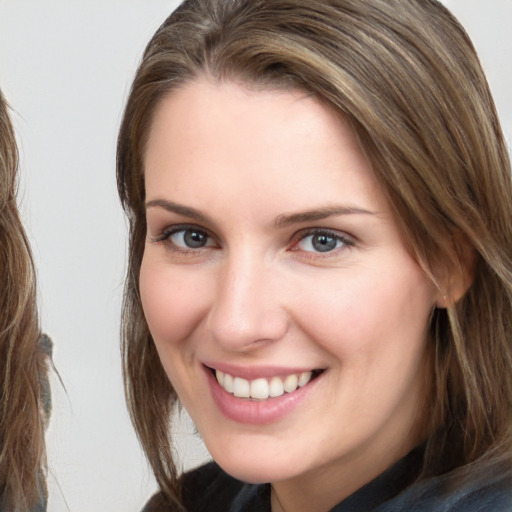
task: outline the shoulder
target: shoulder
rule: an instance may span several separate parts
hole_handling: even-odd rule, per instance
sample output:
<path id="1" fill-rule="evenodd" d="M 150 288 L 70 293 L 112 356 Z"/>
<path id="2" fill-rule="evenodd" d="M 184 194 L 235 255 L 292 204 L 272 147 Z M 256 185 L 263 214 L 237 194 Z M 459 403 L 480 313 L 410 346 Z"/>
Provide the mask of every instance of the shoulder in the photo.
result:
<path id="1" fill-rule="evenodd" d="M 403 511 L 414 512 L 512 512 L 512 472 L 497 468 L 487 467 L 478 474 L 475 470 L 466 474 L 454 473 L 419 481 L 409 487 L 401 493 L 378 509 L 379 512 Z"/>
<path id="2" fill-rule="evenodd" d="M 486 511 L 499 512 L 512 512 L 512 475 L 510 474 L 504 474 L 497 478 L 493 478 L 489 481 L 483 482 L 479 479 L 474 482 L 467 485 L 460 491 L 455 493 L 456 497 L 454 505 L 450 512 L 482 512 Z"/>

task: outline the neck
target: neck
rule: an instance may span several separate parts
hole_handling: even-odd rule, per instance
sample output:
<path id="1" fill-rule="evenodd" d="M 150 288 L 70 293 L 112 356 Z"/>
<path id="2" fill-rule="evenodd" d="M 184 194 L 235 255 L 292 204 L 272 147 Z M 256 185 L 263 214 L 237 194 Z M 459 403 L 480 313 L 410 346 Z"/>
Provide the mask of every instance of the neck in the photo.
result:
<path id="1" fill-rule="evenodd" d="M 335 505 L 354 492 L 359 487 L 351 485 L 344 479 L 333 481 L 327 473 L 323 475 L 304 475 L 298 478 L 272 484 L 271 501 L 271 508 L 272 512 L 326 512 L 332 509 Z"/>
<path id="2" fill-rule="evenodd" d="M 378 476 L 409 452 L 413 446 L 403 446 L 394 450 L 394 456 L 389 459 L 389 453 L 374 454 L 372 458 L 354 456 L 348 457 L 343 461 L 339 461 L 321 469 L 308 472 L 294 478 L 278 482 L 272 483 L 271 502 L 271 512 L 328 512 L 339 503 Z"/>

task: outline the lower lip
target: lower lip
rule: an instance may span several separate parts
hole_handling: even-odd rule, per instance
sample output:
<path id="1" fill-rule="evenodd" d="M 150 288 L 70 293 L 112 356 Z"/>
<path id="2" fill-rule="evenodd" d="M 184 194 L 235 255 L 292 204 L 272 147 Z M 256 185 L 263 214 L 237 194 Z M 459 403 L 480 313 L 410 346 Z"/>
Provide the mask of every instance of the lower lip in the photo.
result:
<path id="1" fill-rule="evenodd" d="M 261 425 L 273 423 L 282 419 L 289 414 L 303 402 L 320 378 L 320 376 L 309 382 L 306 386 L 302 387 L 291 393 L 286 393 L 278 397 L 271 398 L 264 400 L 259 400 L 240 398 L 236 397 L 222 388 L 217 381 L 215 377 L 209 369 L 205 367 L 209 387 L 214 401 L 218 408 L 227 418 L 240 423 L 256 425 Z"/>

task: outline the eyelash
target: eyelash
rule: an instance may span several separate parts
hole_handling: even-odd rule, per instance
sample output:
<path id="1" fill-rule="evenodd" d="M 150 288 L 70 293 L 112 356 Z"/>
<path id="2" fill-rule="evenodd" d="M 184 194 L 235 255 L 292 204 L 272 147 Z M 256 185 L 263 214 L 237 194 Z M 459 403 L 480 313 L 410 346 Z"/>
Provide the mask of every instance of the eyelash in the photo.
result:
<path id="1" fill-rule="evenodd" d="M 354 241 L 346 235 L 340 233 L 340 232 L 323 228 L 311 228 L 304 230 L 302 230 L 295 234 L 292 239 L 293 244 L 291 250 L 294 251 L 298 251 L 301 249 L 296 248 L 300 243 L 305 241 L 309 237 L 322 237 L 322 236 L 333 239 L 336 243 L 336 246 L 339 242 L 343 245 L 340 247 L 336 247 L 330 250 L 324 251 L 302 251 L 312 255 L 309 257 L 327 257 L 332 254 L 337 253 L 341 250 L 347 249 L 354 246 Z"/>
<path id="2" fill-rule="evenodd" d="M 209 239 L 214 240 L 214 237 L 206 230 L 197 226 L 184 224 L 186 225 L 177 225 L 162 232 L 162 234 L 152 239 L 152 241 L 156 243 L 163 242 L 167 242 L 168 247 L 173 251 L 182 254 L 197 253 L 203 249 L 211 247 L 210 246 L 206 246 L 195 248 L 187 248 L 177 245 L 171 241 L 170 238 L 177 233 L 191 231 L 204 234 Z"/>
<path id="3" fill-rule="evenodd" d="M 301 251 L 297 247 L 300 243 L 305 241 L 309 237 L 317 236 L 320 237 L 324 236 L 334 240 L 336 244 L 341 243 L 341 247 L 335 247 L 332 249 L 324 251 L 308 251 L 304 250 L 303 252 L 309 254 L 309 257 L 318 258 L 326 257 L 341 250 L 350 248 L 355 245 L 353 239 L 336 231 L 323 228 L 309 228 L 304 230 L 301 230 L 294 234 L 291 240 L 291 251 Z M 196 254 L 204 249 L 212 247 L 208 245 L 195 248 L 191 247 L 187 248 L 178 245 L 169 239 L 178 233 L 190 231 L 203 234 L 210 240 L 216 240 L 206 229 L 193 225 L 177 225 L 166 230 L 160 235 L 151 240 L 156 243 L 163 242 L 168 242 L 168 246 L 171 250 L 180 254 Z"/>

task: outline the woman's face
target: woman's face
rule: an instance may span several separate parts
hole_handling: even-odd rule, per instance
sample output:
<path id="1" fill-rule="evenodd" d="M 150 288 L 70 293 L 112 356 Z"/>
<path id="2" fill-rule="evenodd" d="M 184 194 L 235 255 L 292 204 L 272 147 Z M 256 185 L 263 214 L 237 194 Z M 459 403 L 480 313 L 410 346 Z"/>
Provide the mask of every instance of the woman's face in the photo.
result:
<path id="1" fill-rule="evenodd" d="M 388 205 L 348 123 L 312 96 L 300 91 L 253 91 L 236 84 L 195 81 L 173 92 L 159 104 L 150 133 L 144 160 L 147 207 L 147 237 L 140 276 L 140 289 L 145 315 L 164 369 L 216 462 L 239 479 L 255 482 L 288 480 L 306 475 L 351 471 L 366 480 L 377 474 L 419 442 L 417 423 L 428 392 L 427 323 L 438 298 L 436 290 L 406 250 Z"/>

